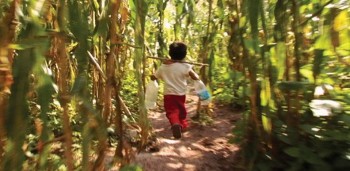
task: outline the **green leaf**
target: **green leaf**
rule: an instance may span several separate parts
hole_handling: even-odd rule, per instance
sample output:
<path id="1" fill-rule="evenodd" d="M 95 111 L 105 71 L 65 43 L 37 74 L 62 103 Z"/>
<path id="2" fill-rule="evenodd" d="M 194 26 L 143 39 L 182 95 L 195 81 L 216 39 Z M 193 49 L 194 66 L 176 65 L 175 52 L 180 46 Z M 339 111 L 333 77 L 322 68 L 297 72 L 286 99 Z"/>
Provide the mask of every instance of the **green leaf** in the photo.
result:
<path id="1" fill-rule="evenodd" d="M 246 26 L 247 22 L 247 17 L 246 16 L 242 16 L 240 19 L 239 23 L 239 27 L 242 28 Z"/>
<path id="2" fill-rule="evenodd" d="M 34 48 L 39 46 L 46 45 L 47 43 L 48 37 L 44 38 L 30 38 L 21 40 L 14 44 L 10 44 L 9 47 L 11 49 L 19 50 L 23 50 L 31 48 Z"/>
<path id="3" fill-rule="evenodd" d="M 324 132 L 324 133 L 328 140 L 343 141 L 347 141 L 349 140 L 349 136 L 348 132 L 344 132 L 340 130 L 328 130 Z"/>
<path id="4" fill-rule="evenodd" d="M 333 171 L 334 169 L 335 168 L 331 165 L 324 163 L 325 164 L 312 165 L 312 170 L 319 171 Z"/>
<path id="5" fill-rule="evenodd" d="M 346 114 L 342 114 L 344 115 L 340 116 L 340 121 L 342 121 L 349 126 L 350 126 L 350 116 Z"/>
<path id="6" fill-rule="evenodd" d="M 330 157 L 330 156 L 334 154 L 334 153 L 333 149 L 329 148 L 322 148 L 324 149 L 319 149 L 317 152 L 318 156 L 320 156 L 322 158 Z"/>
<path id="7" fill-rule="evenodd" d="M 251 26 L 251 31 L 253 39 L 253 47 L 255 52 L 258 52 L 258 26 L 259 20 L 258 20 L 260 13 L 260 0 L 249 0 L 247 3 L 247 10 L 249 14 L 249 22 Z"/>
<path id="8" fill-rule="evenodd" d="M 315 126 L 307 124 L 302 124 L 304 125 L 300 125 L 300 128 L 304 131 L 310 134 L 314 135 L 316 132 L 317 131 L 312 130 L 316 127 Z"/>
<path id="9" fill-rule="evenodd" d="M 84 8 L 85 6 L 84 2 L 79 1 L 75 0 L 68 0 L 69 18 L 69 27 L 74 36 L 81 41 L 87 39 L 89 34 L 89 25 L 88 23 L 89 19 L 89 15 L 88 17 L 89 12 Z"/>
<path id="10" fill-rule="evenodd" d="M 99 2 L 98 4 L 97 0 L 93 0 L 93 6 L 97 9 L 101 8 L 100 7 Z"/>
<path id="11" fill-rule="evenodd" d="M 290 81 L 285 81 L 281 82 L 278 82 L 277 84 L 278 88 L 282 90 L 282 91 L 293 90 L 297 90 L 295 91 L 302 90 L 308 86 L 309 84 L 308 82 L 304 82 Z"/>
<path id="12" fill-rule="evenodd" d="M 262 119 L 263 127 L 266 132 L 271 133 L 272 128 L 271 119 L 269 118 L 264 115 L 262 115 Z"/>
<path id="13" fill-rule="evenodd" d="M 269 84 L 268 80 L 263 80 L 262 82 L 261 93 L 260 91 L 261 105 L 263 106 L 267 106 L 271 97 L 271 93 Z"/>
<path id="14" fill-rule="evenodd" d="M 259 171 L 271 171 L 272 170 L 271 163 L 267 162 L 261 162 L 257 164 L 257 166 L 259 169 Z"/>
<path id="15" fill-rule="evenodd" d="M 108 31 L 109 27 L 108 29 L 109 18 L 106 14 L 106 11 L 103 16 L 100 19 L 97 26 L 96 36 L 103 36 L 101 37 L 106 38 L 108 33 Z"/>
<path id="16" fill-rule="evenodd" d="M 317 77 L 321 72 L 321 68 L 322 70 L 321 66 L 323 62 L 324 58 L 323 54 L 324 50 L 322 49 L 315 49 L 314 53 L 315 55 L 313 65 L 312 72 L 313 70 L 313 75 L 316 79 L 316 75 Z"/>
<path id="17" fill-rule="evenodd" d="M 287 144 L 292 145 L 293 145 L 293 143 L 290 137 L 289 137 L 285 135 L 280 135 L 279 134 L 278 139 Z"/>
<path id="18" fill-rule="evenodd" d="M 283 150 L 283 151 L 290 156 L 297 158 L 301 156 L 300 155 L 301 153 L 299 148 L 295 147 L 290 147 Z"/>
<path id="19" fill-rule="evenodd" d="M 278 42 L 276 46 L 276 53 L 274 57 L 274 58 L 271 59 L 272 63 L 278 70 L 278 80 L 282 80 L 285 70 L 286 66 L 285 62 L 286 58 L 286 46 L 284 42 Z"/>
<path id="20" fill-rule="evenodd" d="M 316 41 L 314 45 L 314 48 L 317 49 L 329 50 L 332 51 L 333 49 L 333 45 L 332 47 L 331 41 L 330 34 L 326 34 L 329 33 L 330 31 L 330 27 L 328 26 L 323 26 L 323 31 L 325 34 L 322 34 Z"/>
<path id="21" fill-rule="evenodd" d="M 301 74 L 308 79 L 309 82 L 313 82 L 315 81 L 314 79 L 314 75 L 311 69 L 311 65 L 307 65 L 303 66 L 300 70 Z"/>
<path id="22" fill-rule="evenodd" d="M 338 157 L 335 162 L 334 164 L 336 168 L 339 168 L 339 170 L 346 168 L 350 168 L 350 162 L 348 158 L 342 157 Z"/>
<path id="23" fill-rule="evenodd" d="M 324 164 L 324 163 L 320 157 L 316 154 L 314 153 L 310 147 L 302 146 L 301 146 L 299 150 L 300 150 L 300 157 L 309 163 L 314 164 L 320 164 L 318 165 Z"/>

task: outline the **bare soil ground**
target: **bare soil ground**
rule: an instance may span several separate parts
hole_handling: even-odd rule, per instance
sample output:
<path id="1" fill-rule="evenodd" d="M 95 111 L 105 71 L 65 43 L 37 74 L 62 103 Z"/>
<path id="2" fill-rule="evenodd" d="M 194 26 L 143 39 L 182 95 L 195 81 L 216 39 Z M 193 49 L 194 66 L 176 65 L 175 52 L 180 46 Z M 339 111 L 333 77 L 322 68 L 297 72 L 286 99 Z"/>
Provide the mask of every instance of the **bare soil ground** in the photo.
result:
<path id="1" fill-rule="evenodd" d="M 233 136 L 231 132 L 235 122 L 241 117 L 240 113 L 235 111 L 229 107 L 217 105 L 213 108 L 213 123 L 205 126 L 192 122 L 190 118 L 194 116 L 196 112 L 196 97 L 192 95 L 188 95 L 186 104 L 189 114 L 188 118 L 191 124 L 189 130 L 185 132 L 180 140 L 173 139 L 169 123 L 162 106 L 156 110 L 150 112 L 150 117 L 155 134 L 157 138 L 155 148 L 141 153 L 136 156 L 135 164 L 141 165 L 144 171 L 233 171 L 237 170 L 234 164 L 237 154 L 238 147 L 234 144 L 230 144 L 228 141 Z"/>

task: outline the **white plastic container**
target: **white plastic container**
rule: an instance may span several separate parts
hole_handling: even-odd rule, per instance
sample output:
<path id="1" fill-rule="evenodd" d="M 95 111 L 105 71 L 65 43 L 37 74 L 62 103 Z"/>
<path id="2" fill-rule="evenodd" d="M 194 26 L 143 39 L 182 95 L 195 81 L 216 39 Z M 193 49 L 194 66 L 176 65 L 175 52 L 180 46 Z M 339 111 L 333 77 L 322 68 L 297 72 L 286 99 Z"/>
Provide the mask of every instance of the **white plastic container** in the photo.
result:
<path id="1" fill-rule="evenodd" d="M 145 99 L 145 103 L 146 109 L 155 109 L 157 105 L 156 102 L 157 102 L 157 98 L 158 94 L 159 86 L 157 82 L 158 81 L 152 80 L 154 81 L 150 81 L 146 86 Z"/>
<path id="2" fill-rule="evenodd" d="M 210 96 L 210 94 L 205 85 L 201 80 L 195 80 L 194 83 L 195 90 L 200 99 L 201 103 L 201 105 L 209 105 L 210 101 L 211 101 Z"/>

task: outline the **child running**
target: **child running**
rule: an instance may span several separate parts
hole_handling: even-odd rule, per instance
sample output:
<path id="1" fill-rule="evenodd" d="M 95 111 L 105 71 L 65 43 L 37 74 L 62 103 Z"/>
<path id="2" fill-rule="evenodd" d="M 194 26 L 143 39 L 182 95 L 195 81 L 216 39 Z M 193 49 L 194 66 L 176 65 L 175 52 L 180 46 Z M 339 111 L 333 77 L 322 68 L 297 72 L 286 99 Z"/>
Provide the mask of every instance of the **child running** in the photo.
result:
<path id="1" fill-rule="evenodd" d="M 187 82 L 187 78 L 189 77 L 194 80 L 198 80 L 199 78 L 197 74 L 192 70 L 192 65 L 183 62 L 186 56 L 187 52 L 187 45 L 182 42 L 174 42 L 169 45 L 169 54 L 171 59 L 164 62 L 155 73 L 151 77 L 152 80 L 160 79 L 164 81 L 164 106 L 167 117 L 171 125 L 172 132 L 175 139 L 180 139 L 182 135 L 182 131 L 188 127 L 187 116 L 187 112 L 185 106 L 186 96 Z"/>

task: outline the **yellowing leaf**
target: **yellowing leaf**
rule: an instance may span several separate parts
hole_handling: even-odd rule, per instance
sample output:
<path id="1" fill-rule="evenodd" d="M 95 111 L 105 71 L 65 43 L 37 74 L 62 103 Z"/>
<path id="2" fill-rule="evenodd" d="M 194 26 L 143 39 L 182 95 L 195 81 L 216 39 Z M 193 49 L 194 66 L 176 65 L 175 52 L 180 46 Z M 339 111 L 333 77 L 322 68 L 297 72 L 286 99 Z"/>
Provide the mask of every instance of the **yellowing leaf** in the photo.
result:
<path id="1" fill-rule="evenodd" d="M 349 27 L 349 21 L 348 12 L 344 10 L 345 11 L 340 12 L 338 16 L 337 15 L 334 21 L 333 27 L 335 31 L 340 31 Z"/>
<path id="2" fill-rule="evenodd" d="M 268 102 L 268 99 L 266 95 L 266 89 L 262 89 L 260 93 L 261 103 L 262 106 L 266 106 Z"/>
<path id="3" fill-rule="evenodd" d="M 271 133 L 272 127 L 271 119 L 267 117 L 264 115 L 262 115 L 262 121 L 263 127 L 266 132 Z"/>
<path id="4" fill-rule="evenodd" d="M 306 67 L 302 67 L 300 70 L 301 74 L 305 77 L 311 82 L 314 82 L 314 79 L 312 70 L 310 69 L 311 67 L 311 65 L 307 65 Z"/>

